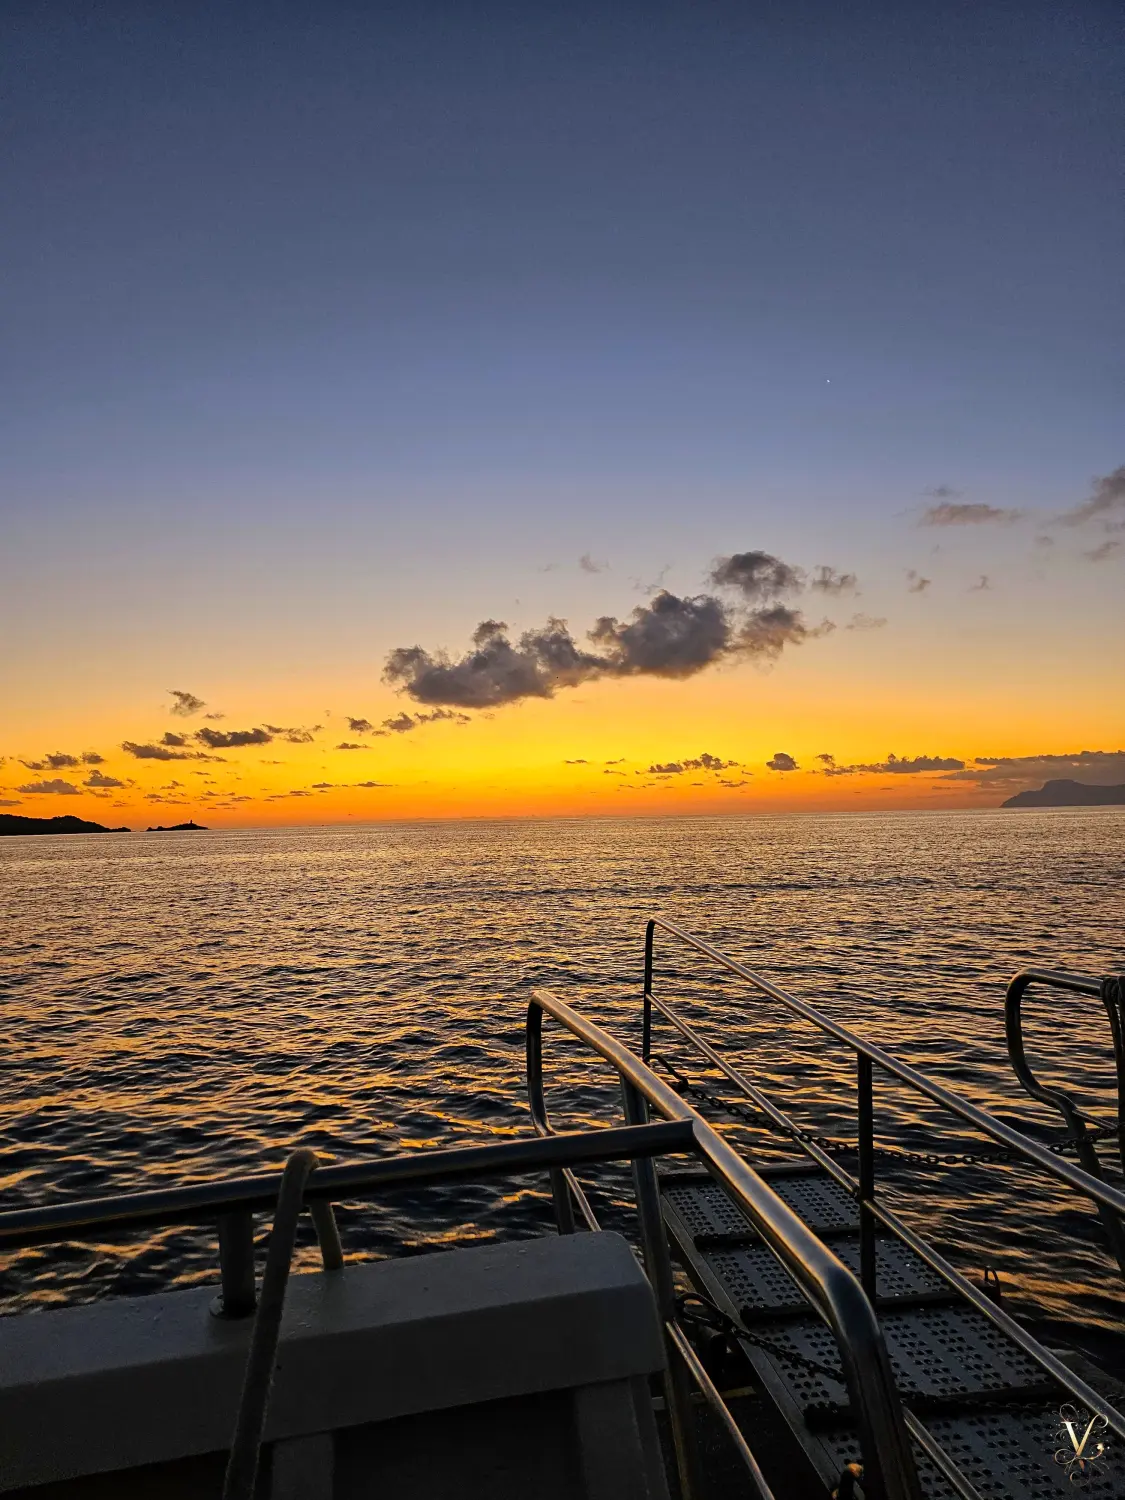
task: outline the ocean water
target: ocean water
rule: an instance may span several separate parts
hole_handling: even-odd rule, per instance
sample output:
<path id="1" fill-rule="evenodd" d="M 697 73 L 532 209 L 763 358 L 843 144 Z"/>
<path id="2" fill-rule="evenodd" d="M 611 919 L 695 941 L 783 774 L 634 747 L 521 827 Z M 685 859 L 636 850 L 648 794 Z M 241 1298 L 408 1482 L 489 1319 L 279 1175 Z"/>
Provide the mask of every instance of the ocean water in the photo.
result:
<path id="1" fill-rule="evenodd" d="M 1011 1073 L 1003 1041 L 1003 987 L 1013 971 L 1030 963 L 1096 974 L 1125 966 L 1122 890 L 1125 813 L 1114 809 L 784 817 L 432 823 L 168 835 L 13 838 L 0 841 L 0 994 L 6 1041 L 0 1123 L 2 1207 L 55 1202 L 275 1167 L 298 1141 L 340 1161 L 529 1134 L 523 1079 L 523 1024 L 529 990 L 546 985 L 639 1047 L 643 928 L 648 915 L 664 913 L 1007 1119 L 1054 1130 L 1059 1122 L 1023 1096 Z M 1016 1309 L 1121 1328 L 1122 1286 L 1088 1204 L 1029 1169 L 997 1166 L 898 1172 L 885 1181 L 890 1199 L 970 1273 L 997 1268 Z M 658 989 L 807 1128 L 854 1139 L 854 1061 L 781 1009 L 661 940 L 657 950 Z M 9 1311 L 216 1278 L 213 1232 L 177 1228 L 122 1236 L 118 1243 L 34 1248 L 0 1260 L 0 1308 Z M 551 1222 L 545 1182 L 535 1178 L 396 1194 L 339 1208 L 345 1251 L 358 1256 L 541 1232 Z M 1072 1087 L 1082 1102 L 1111 1116 L 1115 1096 L 1108 1026 L 1096 1001 L 1043 994 L 1027 1004 L 1029 1046 L 1046 1079 Z M 551 1108 L 560 1126 L 620 1121 L 615 1079 L 554 1028 L 546 1042 Z M 981 1143 L 918 1097 L 876 1076 L 879 1138 L 915 1148 L 961 1152 Z M 612 1167 L 591 1175 L 593 1197 L 607 1224 L 628 1225 L 627 1175 Z M 706 1072 L 664 1033 L 655 1048 L 699 1079 Z M 761 1139 L 735 1129 L 731 1139 L 761 1151 Z"/>

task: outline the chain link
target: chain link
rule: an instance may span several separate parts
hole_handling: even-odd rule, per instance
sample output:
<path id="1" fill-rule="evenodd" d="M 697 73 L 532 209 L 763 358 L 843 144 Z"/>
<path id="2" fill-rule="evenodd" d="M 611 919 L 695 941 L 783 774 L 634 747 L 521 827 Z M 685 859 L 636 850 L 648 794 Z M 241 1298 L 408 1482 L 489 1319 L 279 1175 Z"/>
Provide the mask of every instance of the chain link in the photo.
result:
<path id="1" fill-rule="evenodd" d="M 794 1127 L 787 1127 L 776 1122 L 763 1111 L 755 1107 L 730 1101 L 705 1085 L 691 1080 L 675 1068 L 666 1058 L 653 1054 L 652 1060 L 662 1066 L 672 1077 L 675 1090 L 683 1096 L 697 1098 L 756 1128 L 767 1126 L 801 1143 L 814 1144 L 827 1154 L 834 1156 L 858 1154 L 858 1144 L 820 1135 Z M 874 1147 L 874 1155 L 886 1161 L 907 1165 L 938 1167 L 988 1164 L 1022 1160 L 1018 1153 L 1005 1149 L 972 1153 L 918 1153 L 903 1147 Z M 1090 1143 L 1118 1137 L 1120 1126 L 1093 1127 L 1086 1133 L 1085 1140 Z M 1052 1154 L 1061 1155 L 1077 1149 L 1079 1142 L 1072 1136 L 1050 1144 L 1046 1147 Z"/>

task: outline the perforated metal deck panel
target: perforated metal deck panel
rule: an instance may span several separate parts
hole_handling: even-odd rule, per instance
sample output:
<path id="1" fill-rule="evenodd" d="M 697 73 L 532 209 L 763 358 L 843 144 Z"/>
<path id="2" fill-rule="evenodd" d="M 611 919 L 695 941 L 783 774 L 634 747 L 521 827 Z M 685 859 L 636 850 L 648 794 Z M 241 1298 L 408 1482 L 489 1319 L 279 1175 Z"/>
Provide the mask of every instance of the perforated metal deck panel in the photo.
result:
<path id="1" fill-rule="evenodd" d="M 1060 1431 L 1060 1406 L 1069 1398 L 1022 1349 L 955 1293 L 908 1245 L 883 1232 L 877 1239 L 877 1303 L 888 1351 L 903 1400 L 983 1496 L 1028 1500 L 1077 1493 L 1072 1471 L 1054 1456 L 1067 1439 Z M 661 1180 L 665 1220 L 683 1263 L 695 1284 L 743 1327 L 741 1343 L 762 1383 L 830 1490 L 847 1462 L 859 1459 L 835 1340 L 814 1314 L 790 1277 L 721 1188 L 703 1175 L 673 1174 Z M 816 1166 L 765 1168 L 771 1186 L 857 1274 L 860 1259 L 858 1213 L 851 1195 Z M 1081 1476 L 1081 1493 L 1094 1497 L 1125 1494 L 1125 1466 L 1119 1461 Z M 926 1500 L 945 1500 L 957 1492 L 920 1451 L 916 1454 Z"/>

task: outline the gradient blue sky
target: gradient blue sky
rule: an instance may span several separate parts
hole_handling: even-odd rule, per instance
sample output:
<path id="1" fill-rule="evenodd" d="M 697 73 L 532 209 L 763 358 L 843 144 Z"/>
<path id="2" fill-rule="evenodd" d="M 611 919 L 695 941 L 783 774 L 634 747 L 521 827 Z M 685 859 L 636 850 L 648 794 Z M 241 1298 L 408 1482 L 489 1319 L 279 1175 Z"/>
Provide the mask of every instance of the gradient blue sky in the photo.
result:
<path id="1" fill-rule="evenodd" d="M 860 571 L 865 609 L 890 617 L 904 659 L 933 663 L 935 690 L 956 717 L 959 664 L 984 656 L 998 677 L 1039 657 L 1045 698 L 1080 653 L 1083 692 L 1112 694 L 1120 650 L 1120 567 L 1081 560 L 1100 535 L 1061 534 L 1049 568 L 1032 537 L 1123 463 L 1122 12 L 1116 4 L 916 6 L 354 6 L 10 5 L 0 20 L 3 89 L 0 612 L 9 755 L 121 718 L 120 735 L 172 685 L 257 705 L 251 686 L 312 712 L 394 702 L 379 676 L 387 650 L 410 642 L 461 649 L 477 620 L 625 614 L 654 582 L 694 592 L 714 556 L 750 547 Z M 917 528 L 929 488 L 1031 515 L 1028 523 L 939 535 Z M 903 576 L 912 567 L 949 586 L 923 624 L 906 614 Z M 848 668 L 878 699 L 882 752 L 899 680 L 858 657 Z M 993 580 L 987 601 L 963 597 L 979 572 Z M 582 553 L 609 566 L 598 574 L 575 567 Z"/>

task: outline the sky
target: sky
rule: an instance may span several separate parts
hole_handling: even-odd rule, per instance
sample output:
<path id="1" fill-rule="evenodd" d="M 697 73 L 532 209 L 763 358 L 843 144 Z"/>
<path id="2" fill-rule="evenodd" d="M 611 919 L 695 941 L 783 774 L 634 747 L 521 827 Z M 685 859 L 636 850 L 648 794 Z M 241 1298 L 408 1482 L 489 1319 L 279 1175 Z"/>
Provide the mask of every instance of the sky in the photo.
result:
<path id="1" fill-rule="evenodd" d="M 425 817 L 727 813 L 986 806 L 1051 777 L 1125 783 L 1125 302 L 1122 275 L 1125 24 L 1115 4 L 498 5 L 8 5 L 0 22 L 0 810 L 141 826 L 193 817 L 214 827 Z"/>

